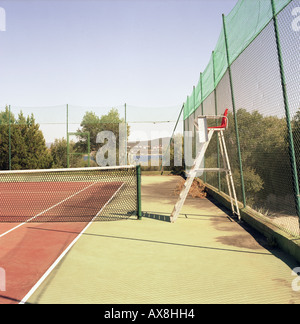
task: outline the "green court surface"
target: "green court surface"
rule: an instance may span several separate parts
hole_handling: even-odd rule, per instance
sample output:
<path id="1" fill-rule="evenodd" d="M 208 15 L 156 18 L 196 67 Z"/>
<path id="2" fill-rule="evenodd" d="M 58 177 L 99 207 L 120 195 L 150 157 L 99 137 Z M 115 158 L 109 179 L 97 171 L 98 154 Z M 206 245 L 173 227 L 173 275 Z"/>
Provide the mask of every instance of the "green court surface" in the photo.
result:
<path id="1" fill-rule="evenodd" d="M 256 233 L 230 219 L 225 211 L 208 199 L 188 198 L 177 222 L 173 224 L 162 220 L 164 215 L 171 213 L 176 197 L 173 192 L 179 178 L 174 176 L 142 176 L 142 211 L 162 219 L 146 218 L 139 221 L 134 219 L 93 223 L 43 282 L 29 299 L 27 303 L 89 303 L 112 304 L 192 304 L 215 303 L 300 303 L 300 292 L 292 290 L 292 283 L 295 278 L 292 274 L 292 269 L 297 266 L 296 262 L 278 249 L 270 247 L 266 241 Z"/>

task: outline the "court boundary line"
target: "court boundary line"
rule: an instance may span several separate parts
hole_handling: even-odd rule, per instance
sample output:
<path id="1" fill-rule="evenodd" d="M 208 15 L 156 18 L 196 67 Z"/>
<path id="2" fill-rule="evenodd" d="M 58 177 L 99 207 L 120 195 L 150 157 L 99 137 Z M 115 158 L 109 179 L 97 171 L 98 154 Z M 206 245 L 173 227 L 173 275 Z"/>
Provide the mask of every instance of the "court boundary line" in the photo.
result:
<path id="1" fill-rule="evenodd" d="M 61 254 L 48 269 L 44 274 L 29 291 L 22 299 L 19 304 L 25 304 L 28 300 L 35 292 L 46 279 L 59 263 L 63 258 L 70 250 L 72 248 L 82 235 L 88 228 L 93 222 L 96 217 L 98 217 L 103 210 L 110 202 L 115 196 L 123 186 L 126 183 L 123 183 L 104 205 L 100 210 L 93 218 L 83 229 L 77 236 Z"/>

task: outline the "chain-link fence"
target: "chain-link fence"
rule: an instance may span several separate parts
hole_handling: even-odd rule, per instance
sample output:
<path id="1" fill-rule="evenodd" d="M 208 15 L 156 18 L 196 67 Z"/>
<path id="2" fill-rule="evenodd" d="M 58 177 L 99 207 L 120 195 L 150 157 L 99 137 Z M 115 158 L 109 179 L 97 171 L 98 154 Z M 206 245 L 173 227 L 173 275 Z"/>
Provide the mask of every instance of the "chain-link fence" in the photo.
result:
<path id="1" fill-rule="evenodd" d="M 225 133 L 229 156 L 239 201 L 246 207 L 254 210 L 257 217 L 266 222 L 271 222 L 294 236 L 299 236 L 299 206 L 300 134 L 300 66 L 299 62 L 300 34 L 300 1 L 278 0 L 240 0 L 228 16 L 223 16 L 223 28 L 218 42 L 207 67 L 200 77 L 198 84 L 186 101 L 184 109 L 184 129 L 192 132 L 195 115 L 219 115 L 224 113 L 225 109 L 229 109 L 229 126 Z M 217 144 L 214 140 L 205 154 L 205 167 L 216 167 L 220 159 Z M 218 174 L 203 174 L 205 181 L 227 194 L 225 177 Z"/>
<path id="2" fill-rule="evenodd" d="M 183 126 L 182 106 L 160 107 L 138 107 L 126 104 L 108 107 L 79 106 L 66 104 L 52 107 L 30 107 L 8 106 L 0 108 L 0 170 L 38 169 L 105 166 L 136 164 L 141 164 L 143 170 L 169 170 L 174 164 L 173 145 L 171 139 L 177 135 L 182 142 Z M 181 161 L 180 168 L 184 168 Z"/>

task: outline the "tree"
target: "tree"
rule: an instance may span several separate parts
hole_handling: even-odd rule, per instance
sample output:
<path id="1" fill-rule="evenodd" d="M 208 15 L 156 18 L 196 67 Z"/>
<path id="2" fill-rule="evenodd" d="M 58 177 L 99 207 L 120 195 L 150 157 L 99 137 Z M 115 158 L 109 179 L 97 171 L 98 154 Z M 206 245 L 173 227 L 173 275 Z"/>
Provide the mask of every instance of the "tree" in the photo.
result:
<path id="1" fill-rule="evenodd" d="M 11 153 L 12 165 L 12 169 L 18 170 L 19 169 L 28 169 L 27 162 L 27 145 L 26 138 L 24 135 L 26 132 L 26 120 L 22 112 L 21 111 L 18 117 L 18 120 L 11 122 Z"/>
<path id="2" fill-rule="evenodd" d="M 184 153 L 183 155 L 184 149 L 184 140 L 182 135 L 180 134 L 175 134 L 171 142 L 170 147 L 170 167 L 166 167 L 165 170 L 170 170 L 172 174 L 179 175 L 184 175 L 184 162 L 185 164 L 184 157 Z M 175 148 L 175 144 L 176 142 L 176 146 Z"/>
<path id="3" fill-rule="evenodd" d="M 67 168 L 67 140 L 63 138 L 61 139 L 55 139 L 54 143 L 52 143 L 50 149 L 53 161 L 53 168 Z"/>
<path id="4" fill-rule="evenodd" d="M 39 124 L 36 123 L 33 115 L 26 117 L 20 112 L 17 120 L 14 115 L 15 114 L 10 113 L 8 107 L 6 107 L 4 112 L 0 112 L 0 167 L 3 171 L 9 169 L 9 145 L 11 149 L 11 165 L 12 169 L 39 169 L 50 168 L 52 165 L 52 160 L 51 155 L 46 146 L 45 140 L 42 132 L 39 128 Z"/>
<path id="5" fill-rule="evenodd" d="M 9 109 L 6 105 L 5 110 L 5 111 L 0 113 L 0 169 L 3 170 L 8 170 L 9 168 L 9 126 L 10 120 L 12 124 L 13 123 L 15 122 L 15 119 L 13 115 L 9 116 Z"/>
<path id="6" fill-rule="evenodd" d="M 51 154 L 53 161 L 53 168 L 67 168 L 67 140 L 64 138 L 60 139 L 55 139 L 54 143 L 52 143 L 50 148 Z M 87 162 L 85 162 L 82 158 L 82 157 L 83 156 L 72 154 L 77 152 L 74 148 L 75 144 L 74 140 L 69 142 L 70 163 L 71 167 L 83 167 L 87 166 Z"/>
<path id="7" fill-rule="evenodd" d="M 26 122 L 26 127 L 23 128 L 24 131 L 22 135 L 26 143 L 27 143 L 26 148 L 26 162 L 23 168 L 30 169 L 44 169 L 52 167 L 52 158 L 49 150 L 47 149 L 44 137 L 42 132 L 39 128 L 39 124 L 36 123 L 33 114 L 27 117 Z"/>
<path id="8" fill-rule="evenodd" d="M 290 168 L 288 154 L 286 123 L 285 119 L 274 116 L 264 116 L 257 111 L 249 112 L 244 109 L 238 109 L 236 116 L 238 124 L 240 145 L 247 202 L 249 205 L 256 204 L 265 204 L 268 196 L 271 194 L 278 196 L 283 196 L 289 193 L 290 187 L 287 178 Z M 241 192 L 236 138 L 233 115 L 229 113 L 229 125 L 228 129 L 225 133 L 226 141 L 231 165 L 235 173 L 235 182 L 237 183 L 238 193 Z"/>
<path id="9" fill-rule="evenodd" d="M 26 160 L 26 143 L 25 139 L 22 134 L 21 126 L 20 125 L 23 121 L 22 117 L 24 116 L 20 115 L 18 120 L 16 120 L 14 114 L 10 113 L 7 106 L 4 111 L 0 113 L 0 169 L 5 170 L 9 170 L 9 154 L 11 157 L 11 163 L 12 169 L 21 169 L 24 164 Z M 8 149 L 10 145 L 10 150 Z"/>
<path id="10" fill-rule="evenodd" d="M 117 157 L 119 150 L 119 141 L 120 137 L 119 130 L 119 124 L 125 124 L 125 119 L 121 118 L 117 109 L 113 108 L 106 115 L 98 116 L 92 111 L 86 112 L 80 125 L 82 127 L 76 131 L 79 133 L 82 133 L 82 135 L 78 135 L 78 141 L 74 147 L 77 151 L 83 153 L 87 153 L 88 146 L 87 145 L 87 136 L 83 133 L 90 133 L 90 151 L 97 151 L 100 145 L 97 141 L 97 136 L 99 132 L 106 131 L 111 131 L 115 135 L 117 148 L 116 146 Z M 127 139 L 130 131 L 130 128 L 127 124 Z"/>
<path id="11" fill-rule="evenodd" d="M 78 133 L 82 133 L 83 134 L 77 136 L 79 140 L 76 144 L 75 147 L 76 148 L 78 152 L 86 153 L 88 148 L 87 142 L 88 138 L 89 137 L 83 133 L 89 133 L 90 137 L 90 148 L 93 152 L 96 148 L 96 137 L 98 133 L 102 130 L 102 126 L 100 123 L 100 119 L 94 112 L 90 111 L 91 112 L 86 112 L 82 120 L 81 125 L 80 123 L 81 128 L 77 130 Z"/>

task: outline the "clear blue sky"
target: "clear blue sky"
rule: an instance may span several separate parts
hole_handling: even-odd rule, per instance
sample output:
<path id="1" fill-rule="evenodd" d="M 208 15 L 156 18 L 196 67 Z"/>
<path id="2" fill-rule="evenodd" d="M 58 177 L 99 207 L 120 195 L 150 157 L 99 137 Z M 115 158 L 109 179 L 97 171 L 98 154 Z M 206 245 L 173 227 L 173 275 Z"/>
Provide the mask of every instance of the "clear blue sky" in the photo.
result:
<path id="1" fill-rule="evenodd" d="M 200 72 L 204 70 L 220 33 L 222 22 L 221 13 L 228 14 L 238 0 L 88 0 L 53 0 L 49 1 L 9 0 L 0 2 L 0 6 L 6 10 L 6 32 L 0 32 L 0 105 L 9 104 L 23 106 L 45 106 L 70 103 L 78 105 L 111 106 L 127 103 L 136 106 L 164 106 L 181 105 L 192 90 L 193 85 L 197 83 Z"/>
<path id="2" fill-rule="evenodd" d="M 128 120 L 176 120 L 182 105 L 198 81 L 200 72 L 204 71 L 220 34 L 222 25 L 222 13 L 228 14 L 236 4 L 237 0 L 38 0 L 0 0 L 0 7 L 4 8 L 6 15 L 6 31 L 0 33 L 0 110 L 9 103 L 16 116 L 21 106 L 25 116 L 33 112 L 43 131 L 47 142 L 66 135 L 64 106 L 67 104 L 86 107 L 77 110 L 76 125 L 70 125 L 69 131 L 77 131 L 84 112 L 92 107 L 121 107 L 126 103 L 139 109 L 128 108 Z M 154 130 L 154 125 L 137 124 L 131 126 L 133 137 L 134 131 Z M 166 131 L 165 135 L 170 136 L 175 123 L 157 125 L 155 129 Z M 36 110 L 22 107 L 45 107 L 63 105 L 59 108 Z M 43 124 L 48 122 L 63 123 L 59 127 Z M 156 107 L 172 107 L 168 109 L 161 109 Z"/>

